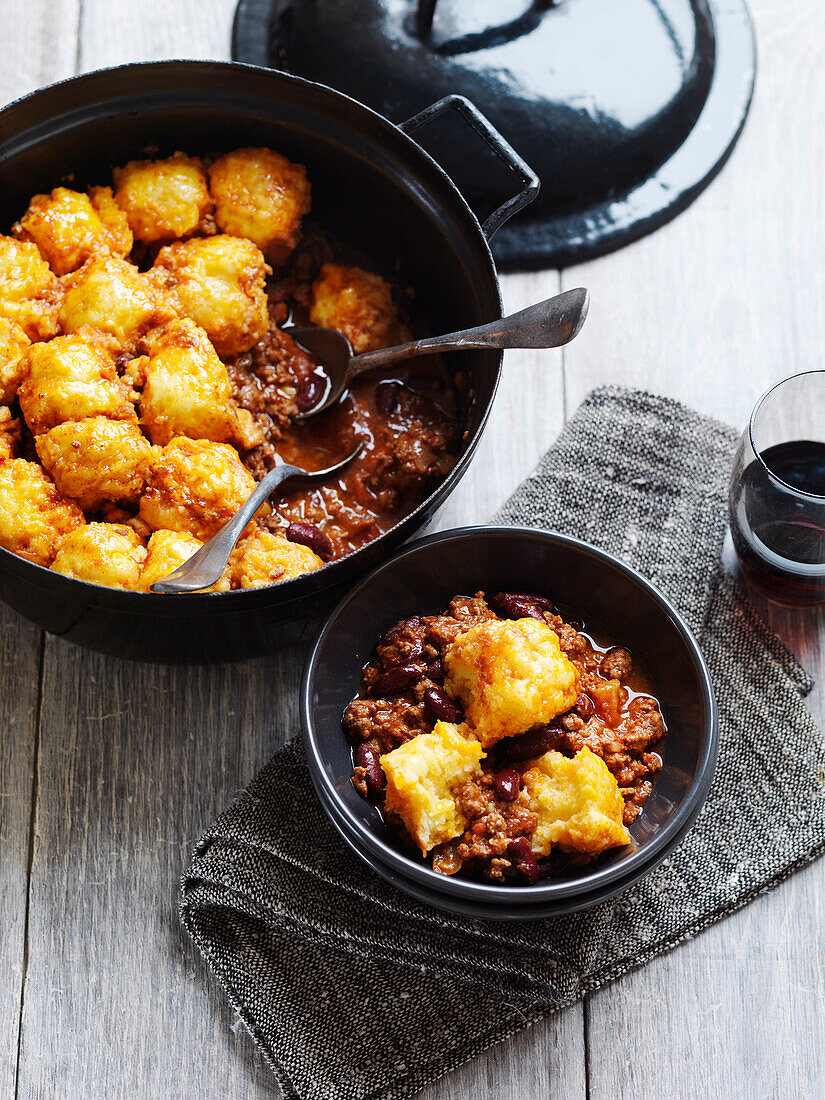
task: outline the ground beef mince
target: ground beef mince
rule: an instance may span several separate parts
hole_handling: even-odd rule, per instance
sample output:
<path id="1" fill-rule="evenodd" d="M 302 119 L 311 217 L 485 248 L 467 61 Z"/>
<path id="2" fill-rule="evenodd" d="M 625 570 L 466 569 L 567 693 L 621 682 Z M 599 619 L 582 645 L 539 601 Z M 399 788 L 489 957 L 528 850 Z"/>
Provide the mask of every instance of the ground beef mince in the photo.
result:
<path id="1" fill-rule="evenodd" d="M 289 259 L 288 266 L 275 270 L 268 284 L 270 323 L 268 334 L 249 351 L 227 362 L 237 404 L 252 413 L 264 431 L 265 442 L 244 454 L 244 462 L 258 481 L 274 466 L 275 456 L 310 470 L 335 464 L 361 442 L 365 445 L 362 455 L 340 476 L 323 485 L 281 494 L 267 526 L 283 535 L 291 522 L 316 526 L 330 539 L 335 560 L 369 543 L 413 510 L 436 482 L 443 479 L 455 464 L 459 441 L 456 389 L 442 359 L 434 355 L 392 368 L 392 378 L 372 374 L 357 380 L 335 407 L 304 423 L 293 421 L 297 413 L 310 409 L 322 396 L 326 385 L 321 364 L 297 345 L 288 333 L 290 325 L 307 325 L 313 283 L 323 264 L 338 258 L 341 250 L 317 231 L 310 231 Z"/>
<path id="2" fill-rule="evenodd" d="M 467 824 L 463 834 L 432 849 L 433 869 L 445 874 L 464 873 L 499 882 L 533 882 L 589 857 L 554 849 L 549 856 L 535 860 L 528 843 L 539 818 L 519 796 L 525 764 L 551 750 L 572 758 L 585 747 L 601 759 L 615 778 L 624 803 L 623 822 L 630 825 L 642 810 L 662 763 L 655 750 L 667 732 L 660 707 L 644 674 L 625 647 L 601 647 L 587 632 L 584 624 L 563 619 L 549 599 L 522 593 L 495 593 L 488 601 L 481 591 L 472 597 L 456 596 L 443 614 L 413 616 L 391 626 L 377 642 L 374 654 L 362 671 L 358 695 L 347 707 L 342 724 L 354 748 L 354 785 L 381 809 L 384 794 L 375 777 L 379 757 L 423 733 L 431 733 L 439 719 L 457 724 L 465 720 L 461 704 L 445 692 L 444 654 L 460 635 L 482 622 L 526 617 L 540 619 L 556 633 L 561 651 L 576 668 L 578 683 L 575 705 L 546 724 L 497 742 L 486 754 L 480 772 L 452 792 L 455 803 Z M 394 814 L 387 820 L 401 831 L 403 844 L 411 843 L 402 823 Z"/>

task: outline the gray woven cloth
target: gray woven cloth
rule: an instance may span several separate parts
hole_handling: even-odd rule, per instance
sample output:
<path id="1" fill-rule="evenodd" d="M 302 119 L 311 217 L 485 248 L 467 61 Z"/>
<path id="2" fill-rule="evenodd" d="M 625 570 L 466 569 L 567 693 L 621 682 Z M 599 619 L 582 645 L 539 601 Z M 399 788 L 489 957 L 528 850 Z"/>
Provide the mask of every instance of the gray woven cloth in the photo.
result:
<path id="1" fill-rule="evenodd" d="M 718 770 L 704 810 L 680 847 L 646 879 L 614 901 L 565 919 L 503 924 L 453 918 L 418 903 L 381 881 L 346 848 L 319 808 L 297 741 L 280 751 L 246 791 L 202 837 L 182 884 L 181 918 L 271 1064 L 287 1096 L 307 1100 L 407 1097 L 477 1053 L 670 948 L 743 905 L 819 854 L 825 845 L 825 747 L 802 699 L 812 683 L 790 653 L 764 626 L 719 562 L 726 520 L 726 485 L 736 439 L 733 430 L 667 399 L 611 387 L 592 392 L 535 471 L 495 519 L 563 531 L 610 550 L 646 575 L 671 598 L 692 626 L 710 667 L 721 711 L 721 749 Z"/>

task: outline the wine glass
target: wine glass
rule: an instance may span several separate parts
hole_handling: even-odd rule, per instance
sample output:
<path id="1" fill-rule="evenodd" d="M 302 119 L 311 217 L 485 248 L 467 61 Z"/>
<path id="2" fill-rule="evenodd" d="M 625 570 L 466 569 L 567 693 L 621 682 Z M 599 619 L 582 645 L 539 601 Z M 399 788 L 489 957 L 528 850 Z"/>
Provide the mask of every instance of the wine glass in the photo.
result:
<path id="1" fill-rule="evenodd" d="M 758 589 L 776 601 L 794 605 L 825 603 L 825 371 L 817 370 L 789 376 L 768 390 L 757 403 L 738 445 L 729 490 L 730 525 L 733 544 L 746 579 Z"/>

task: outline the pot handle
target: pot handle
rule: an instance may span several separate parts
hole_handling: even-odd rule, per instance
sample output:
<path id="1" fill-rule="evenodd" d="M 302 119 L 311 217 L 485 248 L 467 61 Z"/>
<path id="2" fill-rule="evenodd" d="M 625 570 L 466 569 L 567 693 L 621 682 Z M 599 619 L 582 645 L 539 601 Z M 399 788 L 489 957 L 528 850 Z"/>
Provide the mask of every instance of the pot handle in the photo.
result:
<path id="1" fill-rule="evenodd" d="M 512 172 L 520 179 L 523 185 L 521 191 L 498 207 L 482 224 L 482 230 L 488 241 L 509 218 L 532 202 L 537 197 L 540 186 L 539 178 L 473 103 L 464 96 L 453 94 L 445 97 L 398 125 L 404 133 L 411 134 L 449 110 L 456 110 Z"/>

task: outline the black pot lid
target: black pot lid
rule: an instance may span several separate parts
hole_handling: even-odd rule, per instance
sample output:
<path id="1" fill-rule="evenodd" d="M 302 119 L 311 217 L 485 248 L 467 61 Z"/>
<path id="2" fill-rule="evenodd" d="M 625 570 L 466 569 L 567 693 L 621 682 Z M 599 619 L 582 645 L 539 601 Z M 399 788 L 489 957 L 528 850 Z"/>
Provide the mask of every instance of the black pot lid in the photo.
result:
<path id="1" fill-rule="evenodd" d="M 720 170 L 741 130 L 751 100 L 756 64 L 753 30 L 744 0 L 482 0 L 239 0 L 235 21 L 232 56 L 237 60 L 279 68 L 331 86 L 367 104 L 394 122 L 401 122 L 450 92 L 471 99 L 538 174 L 543 185 L 537 202 L 497 233 L 492 246 L 498 263 L 505 268 L 564 266 L 611 251 L 659 227 L 686 207 Z M 513 181 L 468 128 L 448 118 L 415 136 L 450 173 L 480 217 L 485 218 L 513 189 Z"/>

